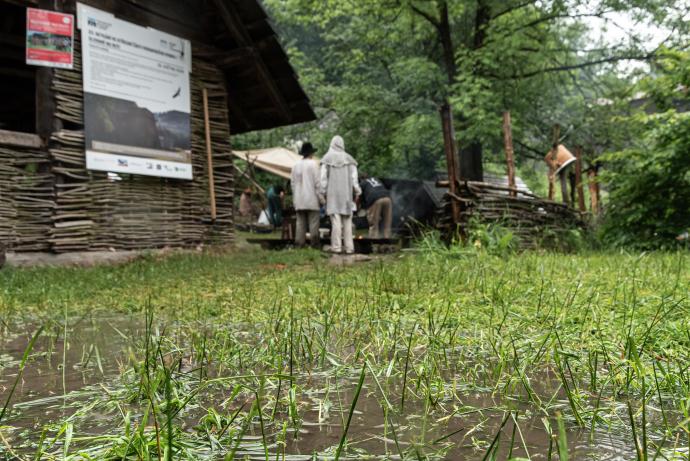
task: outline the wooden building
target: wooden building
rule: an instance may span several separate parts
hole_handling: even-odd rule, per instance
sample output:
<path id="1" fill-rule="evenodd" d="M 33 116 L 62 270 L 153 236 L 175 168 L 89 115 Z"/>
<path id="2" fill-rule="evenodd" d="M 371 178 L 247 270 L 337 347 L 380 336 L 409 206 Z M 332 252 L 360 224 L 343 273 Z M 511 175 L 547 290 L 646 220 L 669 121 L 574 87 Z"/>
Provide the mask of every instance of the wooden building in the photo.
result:
<path id="1" fill-rule="evenodd" d="M 202 243 L 230 243 L 233 237 L 233 160 L 230 143 L 230 135 L 314 120 L 314 114 L 265 12 L 257 0 L 82 0 L 83 4 L 114 14 L 119 19 L 158 30 L 192 41 L 192 70 L 190 78 L 193 181 L 134 175 L 113 175 L 87 169 L 85 162 L 82 78 L 79 31 L 75 31 L 75 63 L 73 71 L 25 65 L 26 7 L 33 7 L 76 14 L 76 0 L 0 0 L 0 182 L 0 243 L 12 251 L 45 251 L 60 252 L 114 249 L 139 249 L 169 246 L 190 246 Z M 212 220 L 205 122 L 202 100 L 204 89 L 208 97 L 216 218 Z"/>

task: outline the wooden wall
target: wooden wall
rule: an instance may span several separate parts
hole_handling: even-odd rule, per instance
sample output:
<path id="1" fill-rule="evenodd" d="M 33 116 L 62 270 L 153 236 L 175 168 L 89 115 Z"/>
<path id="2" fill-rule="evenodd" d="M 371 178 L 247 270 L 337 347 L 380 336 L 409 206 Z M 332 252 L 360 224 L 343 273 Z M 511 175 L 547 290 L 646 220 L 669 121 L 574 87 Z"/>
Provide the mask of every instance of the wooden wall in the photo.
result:
<path id="1" fill-rule="evenodd" d="M 52 221 L 51 217 L 54 204 L 53 197 L 53 178 L 49 171 L 49 156 L 47 152 L 39 149 L 12 147 L 0 145 L 0 244 L 11 248 L 16 251 L 48 251 L 50 247 L 47 237 Z"/>
<path id="2" fill-rule="evenodd" d="M 223 73 L 212 63 L 194 58 L 191 78 L 192 92 L 192 155 L 194 180 L 190 181 L 121 174 L 117 181 L 105 173 L 87 170 L 85 166 L 82 108 L 82 89 L 79 44 L 76 45 L 74 70 L 53 70 L 51 82 L 52 96 L 55 103 L 53 125 L 55 129 L 45 150 L 0 146 L 0 241 L 13 251 L 46 251 L 61 252 L 118 249 L 140 249 L 170 246 L 181 247 L 202 244 L 227 244 L 233 241 L 233 175 L 227 95 Z M 206 88 L 209 94 L 217 215 L 216 222 L 211 221 L 202 96 L 202 88 Z"/>

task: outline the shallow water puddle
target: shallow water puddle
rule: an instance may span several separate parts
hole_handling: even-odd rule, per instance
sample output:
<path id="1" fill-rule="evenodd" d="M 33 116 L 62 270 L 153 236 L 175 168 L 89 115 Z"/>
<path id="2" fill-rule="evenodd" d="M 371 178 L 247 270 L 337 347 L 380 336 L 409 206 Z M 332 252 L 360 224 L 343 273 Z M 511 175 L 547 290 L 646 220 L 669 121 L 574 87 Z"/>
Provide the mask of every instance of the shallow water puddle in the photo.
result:
<path id="1" fill-rule="evenodd" d="M 492 445 L 497 446 L 496 459 L 507 459 L 509 455 L 546 461 L 550 445 L 555 457 L 556 445 L 545 429 L 544 416 L 529 405 L 502 400 L 488 392 L 469 391 L 459 379 L 456 390 L 463 403 L 442 401 L 432 404 L 419 396 L 408 395 L 404 411 L 400 411 L 401 382 L 396 378 L 383 383 L 393 410 L 384 418 L 385 399 L 381 398 L 377 382 L 367 376 L 348 431 L 348 459 L 399 459 L 401 452 L 414 459 L 480 460 Z M 122 388 L 120 377 L 140 351 L 145 328 L 141 317 L 90 317 L 70 320 L 66 324 L 49 324 L 36 344 L 12 399 L 12 410 L 2 423 L 13 428 L 4 436 L 11 446 L 0 447 L 0 452 L 12 450 L 18 453 L 32 453 L 44 427 L 70 419 L 81 406 L 94 405 L 88 418 L 74 419 L 74 433 L 86 436 L 122 433 L 122 417 L 116 412 L 102 410 L 98 403 L 114 389 Z M 266 459 L 262 440 L 265 435 L 271 460 L 285 453 L 287 460 L 314 459 L 332 456 L 340 441 L 354 395 L 358 370 L 350 370 L 349 375 L 334 377 L 330 368 L 305 374 L 295 373 L 295 395 L 299 421 L 295 428 L 285 401 L 289 385 L 282 386 L 277 404 L 274 397 L 278 389 L 274 381 L 263 389 L 264 435 L 257 417 L 249 425 L 236 454 L 251 459 Z M 613 434 L 600 429 L 593 431 L 568 427 L 566 432 L 571 459 L 620 460 L 635 458 L 628 434 Z M 37 325 L 11 325 L 0 336 L 0 403 L 4 404 L 15 380 L 18 365 L 30 338 L 25 332 L 35 330 Z M 198 401 L 179 416 L 178 422 L 185 432 L 199 439 L 199 454 L 203 445 L 212 446 L 203 438 L 214 433 L 198 430 L 199 421 L 210 408 L 226 414 L 232 405 L 221 408 L 232 386 L 215 386 L 198 393 Z M 180 362 L 179 374 L 188 380 L 199 374 L 193 364 L 194 348 L 177 330 L 181 325 L 167 325 L 168 335 L 176 340 L 177 348 L 188 351 Z M 552 397 L 554 386 L 545 375 L 536 388 L 546 398 Z M 135 418 L 143 410 L 130 402 L 122 405 L 123 411 L 129 409 Z M 254 341 L 255 335 L 239 331 L 234 337 L 241 341 Z M 214 378 L 217 365 L 206 367 L 207 378 Z M 210 447 L 203 458 L 215 458 Z M 272 407 L 276 421 L 267 419 Z M 507 414 L 506 406 L 518 412 Z M 556 420 L 550 415 L 552 431 Z M 188 370 L 182 370 L 182 364 L 188 362 Z M 80 442 L 74 441 L 73 446 L 79 450 Z"/>
<path id="2" fill-rule="evenodd" d="M 68 320 L 66 329 L 64 324 L 47 325 L 37 340 L 11 399 L 12 409 L 10 420 L 13 426 L 24 428 L 39 427 L 49 421 L 65 417 L 73 413 L 75 402 L 89 398 L 93 394 L 97 384 L 107 382 L 117 376 L 125 359 L 129 338 L 136 337 L 137 324 L 131 318 L 113 317 L 109 318 L 82 318 Z M 6 403 L 17 376 L 20 362 L 32 335 L 39 328 L 36 324 L 15 325 L 5 329 L 0 337 L 0 346 L 3 353 L 0 357 L 0 402 Z"/>

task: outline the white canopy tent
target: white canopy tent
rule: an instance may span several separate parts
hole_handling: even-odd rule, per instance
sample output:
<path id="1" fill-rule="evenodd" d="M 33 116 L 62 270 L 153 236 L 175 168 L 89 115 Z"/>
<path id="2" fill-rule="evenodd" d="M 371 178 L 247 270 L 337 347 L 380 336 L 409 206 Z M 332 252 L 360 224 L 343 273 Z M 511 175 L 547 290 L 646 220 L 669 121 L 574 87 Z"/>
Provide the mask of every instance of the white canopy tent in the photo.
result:
<path id="1" fill-rule="evenodd" d="M 290 179 L 292 168 L 302 157 L 298 154 L 288 149 L 281 147 L 244 151 L 233 151 L 234 156 L 246 161 L 256 167 L 286 179 Z"/>

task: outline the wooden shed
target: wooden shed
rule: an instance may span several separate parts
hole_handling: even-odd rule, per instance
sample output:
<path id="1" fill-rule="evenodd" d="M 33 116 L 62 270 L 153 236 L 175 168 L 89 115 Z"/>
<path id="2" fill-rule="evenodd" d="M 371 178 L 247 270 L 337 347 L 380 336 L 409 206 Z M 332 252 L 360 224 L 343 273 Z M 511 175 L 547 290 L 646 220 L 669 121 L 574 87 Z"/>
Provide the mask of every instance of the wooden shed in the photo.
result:
<path id="1" fill-rule="evenodd" d="M 233 238 L 233 158 L 230 141 L 233 134 L 311 121 L 316 118 L 259 0 L 81 0 L 82 4 L 113 14 L 118 19 L 167 33 L 191 41 L 192 58 L 189 82 L 191 105 L 191 161 L 194 179 L 186 180 L 127 174 L 111 174 L 86 168 L 80 34 L 75 32 L 74 65 L 72 70 L 30 66 L 25 61 L 27 7 L 77 14 L 77 0 L 0 0 L 0 183 L 0 243 L 13 251 L 43 251 L 60 252 L 114 249 L 139 249 L 169 246 L 191 246 L 203 243 L 230 243 Z M 212 220 L 206 136 L 208 130 L 211 139 L 213 188 L 215 193 L 216 219 Z M 207 94 L 209 123 L 205 123 L 203 93 Z"/>

